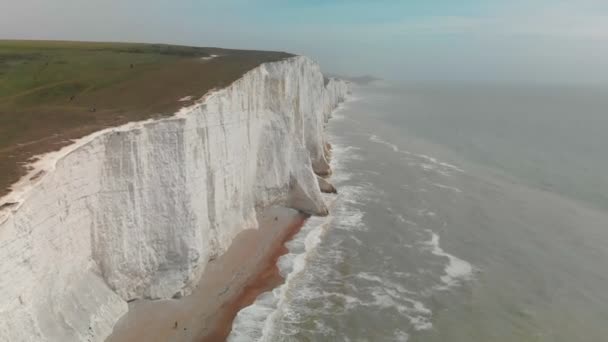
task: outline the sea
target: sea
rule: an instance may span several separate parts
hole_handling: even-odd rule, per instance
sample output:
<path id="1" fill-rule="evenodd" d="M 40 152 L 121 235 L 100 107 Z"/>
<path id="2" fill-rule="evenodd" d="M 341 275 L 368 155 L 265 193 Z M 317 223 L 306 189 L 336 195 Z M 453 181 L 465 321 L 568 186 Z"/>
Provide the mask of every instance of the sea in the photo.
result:
<path id="1" fill-rule="evenodd" d="M 331 179 L 340 193 L 324 196 L 331 209 L 330 217 L 313 217 L 287 246 L 290 251 L 277 262 L 286 284 L 261 295 L 237 315 L 228 341 L 462 341 L 470 342 L 581 341 L 597 342 L 608 341 L 608 87 L 594 86 L 519 84 L 420 83 L 404 85 L 375 82 L 367 85 L 353 85 L 349 100 L 335 113 L 327 128 L 332 150 L 333 175 Z"/>

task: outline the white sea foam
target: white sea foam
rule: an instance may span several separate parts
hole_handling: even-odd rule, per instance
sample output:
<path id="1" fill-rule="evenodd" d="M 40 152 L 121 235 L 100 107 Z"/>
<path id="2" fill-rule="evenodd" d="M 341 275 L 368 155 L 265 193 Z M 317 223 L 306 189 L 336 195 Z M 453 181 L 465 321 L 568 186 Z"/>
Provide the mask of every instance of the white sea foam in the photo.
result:
<path id="1" fill-rule="evenodd" d="M 412 277 L 412 274 L 408 272 L 403 272 L 395 271 L 394 270 L 393 275 L 399 278 L 401 278 L 406 279 Z"/>
<path id="2" fill-rule="evenodd" d="M 347 171 L 350 169 L 346 166 L 347 162 L 355 160 L 359 160 L 363 157 L 358 153 L 360 149 L 356 147 L 352 146 L 343 145 L 337 142 L 332 144 L 332 152 L 333 156 L 332 163 L 332 168 L 334 172 L 331 179 L 334 185 L 339 185 L 344 182 L 350 179 L 353 175 Z"/>
<path id="3" fill-rule="evenodd" d="M 462 190 L 456 187 L 446 185 L 438 183 L 431 183 L 431 185 L 432 185 L 439 188 L 448 190 L 459 193 L 462 193 Z"/>
<path id="4" fill-rule="evenodd" d="M 403 316 L 408 318 L 415 330 L 427 330 L 433 327 L 430 321 L 431 311 L 422 303 L 387 290 L 384 288 L 377 288 L 372 290 L 373 302 L 365 304 L 369 306 L 375 306 L 386 309 L 395 309 Z"/>
<path id="5" fill-rule="evenodd" d="M 347 98 L 345 102 L 340 103 L 336 109 L 332 112 L 330 117 L 332 121 L 342 121 L 346 119 L 345 113 L 350 106 L 350 104 L 349 104 L 352 100 L 350 96 L 347 96 Z"/>
<path id="6" fill-rule="evenodd" d="M 356 243 L 361 246 L 362 244 L 363 246 L 363 242 L 359 239 L 353 235 L 348 236 Z"/>
<path id="7" fill-rule="evenodd" d="M 356 275 L 357 278 L 377 284 L 371 288 L 371 294 L 374 299 L 370 302 L 359 301 L 359 305 L 370 306 L 375 306 L 386 309 L 395 309 L 402 315 L 408 318 L 409 321 L 416 330 L 423 330 L 430 329 L 432 325 L 430 318 L 433 312 L 421 302 L 412 298 L 416 293 L 406 289 L 401 285 L 381 276 L 363 272 L 361 272 Z"/>
<path id="8" fill-rule="evenodd" d="M 280 258 L 277 265 L 282 276 L 286 279 L 284 284 L 259 296 L 253 304 L 241 310 L 237 315 L 234 321 L 232 331 L 227 340 L 233 342 L 266 341 L 273 332 L 276 319 L 282 305 L 289 300 L 288 291 L 294 280 L 306 267 L 308 255 L 316 248 L 333 217 L 327 217 L 314 217 L 310 218 L 295 238 L 286 245 L 290 252 Z"/>
<path id="9" fill-rule="evenodd" d="M 463 173 L 465 173 L 466 172 L 462 169 L 454 165 L 444 162 L 440 161 L 437 159 L 433 157 L 423 154 L 414 154 L 410 152 L 408 152 L 408 154 L 413 155 L 422 159 L 426 160 L 431 163 L 455 171 Z"/>
<path id="10" fill-rule="evenodd" d="M 399 342 L 407 342 L 409 339 L 409 335 L 405 332 L 401 330 L 396 330 L 394 333 L 393 337 L 394 341 Z"/>
<path id="11" fill-rule="evenodd" d="M 408 219 L 401 214 L 397 214 L 396 217 L 401 223 L 404 223 L 411 226 L 417 226 L 419 225 L 415 222 Z"/>
<path id="12" fill-rule="evenodd" d="M 378 282 L 379 283 L 383 283 L 383 279 L 375 275 L 372 275 L 368 273 L 362 272 L 356 275 L 358 278 L 370 281 Z"/>
<path id="13" fill-rule="evenodd" d="M 330 118 L 331 116 L 332 121 L 341 121 L 346 119 L 344 112 L 348 109 L 351 104 L 352 106 L 352 101 L 355 101 L 359 99 L 357 98 L 356 98 L 351 95 L 347 95 L 346 100 L 338 105 L 338 107 L 332 112 Z"/>
<path id="14" fill-rule="evenodd" d="M 332 215 L 326 218 L 312 217 L 294 239 L 286 244 L 289 252 L 280 258 L 277 264 L 281 274 L 286 280 L 283 285 L 258 297 L 254 304 L 240 311 L 235 320 L 229 341 L 264 341 L 273 340 L 278 333 L 284 338 L 298 333 L 299 324 L 308 315 L 298 303 L 297 309 L 293 306 L 301 301 L 321 299 L 322 307 L 317 309 L 327 312 L 347 312 L 364 306 L 368 310 L 395 310 L 410 323 L 415 330 L 424 330 L 432 328 L 431 317 L 433 312 L 421 302 L 415 299 L 418 295 L 401 284 L 379 274 L 362 272 L 353 276 L 367 283 L 365 293 L 357 294 L 361 289 L 347 281 L 340 284 L 349 288 L 348 294 L 338 291 L 323 291 L 313 286 L 301 286 L 311 271 L 317 277 L 323 277 L 324 272 L 332 272 L 323 266 L 319 267 L 312 257 L 320 245 L 331 221 L 332 229 L 355 231 L 367 230 L 363 222 L 363 212 L 357 208 L 371 198 L 373 186 L 369 184 L 345 184 L 353 176 L 349 172 L 348 162 L 360 158 L 358 149 L 334 142 L 333 153 L 333 166 L 335 173 L 331 180 L 339 187 L 339 196 L 327 195 L 326 199 L 335 201 L 330 204 Z M 341 258 L 339 247 L 329 247 L 324 249 L 323 259 Z M 328 336 L 335 332 L 328 326 L 317 326 L 314 332 Z M 396 341 L 407 341 L 409 336 L 406 332 L 399 330 L 394 335 Z M 416 225 L 401 215 L 395 216 L 402 222 Z M 408 278 L 412 275 L 404 273 L 396 276 L 400 278 Z M 364 243 L 351 234 L 352 239 L 359 244 Z M 435 214 L 425 210 L 424 215 L 429 216 Z M 340 308 L 335 308 L 336 301 L 340 303 Z"/>
<path id="15" fill-rule="evenodd" d="M 227 340 L 232 342 L 268 341 L 275 332 L 275 322 L 280 318 L 281 322 L 295 322 L 297 318 L 290 317 L 294 314 L 280 309 L 290 300 L 289 291 L 295 280 L 306 269 L 309 257 L 321 242 L 330 222 L 334 219 L 332 215 L 327 217 L 311 217 L 293 239 L 285 244 L 288 253 L 280 257 L 277 263 L 281 276 L 285 279 L 285 283 L 277 288 L 262 294 L 249 306 L 240 311 L 234 321 L 231 333 Z M 332 194 L 324 194 L 324 199 L 328 206 L 333 209 L 337 196 Z M 297 333 L 297 331 L 286 331 L 283 326 L 279 334 L 287 336 Z M 303 291 L 297 295 L 307 295 Z"/>
<path id="16" fill-rule="evenodd" d="M 391 148 L 394 152 L 398 152 L 400 151 L 398 147 L 396 145 L 382 139 L 375 135 L 371 135 L 369 139 L 373 142 L 385 145 Z"/>
<path id="17" fill-rule="evenodd" d="M 474 269 L 470 263 L 446 252 L 441 248 L 439 235 L 430 230 L 426 230 L 431 235 L 431 239 L 425 243 L 430 247 L 432 253 L 435 255 L 448 258 L 448 264 L 444 267 L 445 274 L 440 278 L 445 286 L 438 287 L 438 289 L 444 289 L 459 284 L 460 280 L 470 278 Z"/>
<path id="18" fill-rule="evenodd" d="M 346 119 L 346 118 L 342 111 L 337 111 L 333 113 L 331 117 L 332 117 L 332 120 L 337 121 L 341 121 Z"/>
<path id="19" fill-rule="evenodd" d="M 349 161 L 358 160 L 363 157 L 358 153 L 359 149 L 351 146 L 346 146 L 336 141 L 333 145 L 333 155 L 332 166 L 335 172 L 332 177 L 332 181 L 339 189 L 341 205 L 334 206 L 334 215 L 339 218 L 336 222 L 336 228 L 347 230 L 364 230 L 365 228 L 362 220 L 364 213 L 356 207 L 361 204 L 362 199 L 371 197 L 369 191 L 373 188 L 372 184 L 366 183 L 353 184 L 342 184 L 351 179 L 352 175 L 349 171 L 347 164 Z"/>
<path id="20" fill-rule="evenodd" d="M 424 154 L 418 154 L 407 150 L 401 149 L 396 145 L 379 137 L 376 135 L 370 135 L 369 140 L 376 143 L 382 144 L 390 148 L 395 152 L 401 153 L 407 156 L 414 157 L 426 161 L 419 164 L 423 169 L 428 171 L 433 170 L 445 175 L 450 175 L 444 171 L 448 170 L 463 173 L 466 172 L 461 168 L 452 164 L 438 160 L 437 158 Z"/>
<path id="21" fill-rule="evenodd" d="M 357 278 L 365 280 L 372 282 L 375 282 L 383 286 L 384 289 L 388 291 L 396 291 L 401 294 L 415 294 L 415 292 L 406 289 L 401 285 L 390 280 L 377 275 L 375 275 L 365 272 L 361 272 L 356 275 Z M 410 299 L 405 298 L 406 301 Z M 414 303 L 414 301 L 411 302 Z"/>
<path id="22" fill-rule="evenodd" d="M 344 215 L 338 223 L 336 227 L 337 229 L 341 229 L 351 231 L 357 231 L 364 230 L 365 226 L 362 221 L 363 213 L 357 210 L 341 210 L 340 215 Z"/>
<path id="23" fill-rule="evenodd" d="M 417 208 L 416 213 L 419 217 L 437 217 L 437 214 L 434 212 L 427 209 L 418 209 Z"/>
<path id="24" fill-rule="evenodd" d="M 315 293 L 315 298 L 324 298 L 326 306 L 324 309 L 328 311 L 336 312 L 336 309 L 331 307 L 331 302 L 326 299 L 338 299 L 340 300 L 340 304 L 343 308 L 342 311 L 346 312 L 350 311 L 362 306 L 370 306 L 370 303 L 367 303 L 357 297 L 351 296 L 344 293 L 338 292 L 323 292 L 319 293 Z"/>
<path id="25" fill-rule="evenodd" d="M 241 310 L 235 319 L 228 341 L 234 342 L 265 341 L 270 340 L 277 331 L 276 323 L 279 319 L 282 323 L 297 321 L 297 313 L 283 309 L 290 303 L 290 290 L 303 271 L 307 268 L 309 258 L 320 243 L 334 217 L 339 217 L 337 227 L 343 229 L 361 229 L 363 213 L 355 209 L 350 205 L 337 205 L 338 198 L 351 204 L 357 203 L 357 196 L 364 191 L 362 186 L 345 186 L 340 188 L 340 195 L 324 194 L 324 199 L 333 214 L 327 217 L 311 217 L 297 235 L 286 244 L 289 253 L 280 257 L 277 263 L 280 273 L 285 279 L 284 284 L 273 290 L 260 295 L 250 306 Z M 336 176 L 332 177 L 334 183 L 343 182 L 351 178 L 343 162 L 357 157 L 356 148 L 334 144 L 333 149 L 333 164 L 335 172 L 342 177 L 335 181 Z M 359 305 L 356 297 L 344 296 L 344 301 L 351 306 Z M 307 289 L 299 289 L 298 296 L 318 297 L 318 293 L 306 293 Z M 283 323 L 279 334 L 286 336 L 294 334 L 298 331 L 285 330 Z"/>

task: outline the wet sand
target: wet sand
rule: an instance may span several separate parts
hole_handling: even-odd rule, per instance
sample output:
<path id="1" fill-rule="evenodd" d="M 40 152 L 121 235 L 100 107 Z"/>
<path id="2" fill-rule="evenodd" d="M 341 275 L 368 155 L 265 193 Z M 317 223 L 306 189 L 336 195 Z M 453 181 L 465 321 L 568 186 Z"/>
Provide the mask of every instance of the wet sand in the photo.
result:
<path id="1" fill-rule="evenodd" d="M 276 265 L 277 259 L 287 251 L 283 244 L 298 232 L 306 220 L 307 216 L 290 209 L 275 207 L 264 210 L 258 215 L 259 229 L 243 231 L 236 237 L 231 246 L 223 255 L 208 264 L 198 285 L 192 294 L 178 299 L 152 301 L 142 300 L 129 303 L 129 313 L 119 320 L 112 335 L 106 340 L 109 342 L 138 341 L 224 341 L 230 332 L 233 320 L 240 309 L 252 303 L 258 295 L 279 285 L 283 281 Z"/>
<path id="2" fill-rule="evenodd" d="M 204 342 L 225 341 L 231 331 L 233 321 L 240 310 L 252 304 L 259 295 L 275 288 L 283 283 L 284 279 L 280 274 L 277 264 L 279 258 L 289 252 L 288 249 L 284 246 L 285 242 L 289 241 L 297 234 L 304 223 L 304 220 L 296 220 L 286 228 L 286 236 L 280 240 L 277 247 L 271 249 L 272 254 L 260 265 L 260 272 L 249 281 L 240 294 L 236 298 L 220 308 L 216 315 L 217 319 L 211 326 L 208 334 L 200 341 Z"/>

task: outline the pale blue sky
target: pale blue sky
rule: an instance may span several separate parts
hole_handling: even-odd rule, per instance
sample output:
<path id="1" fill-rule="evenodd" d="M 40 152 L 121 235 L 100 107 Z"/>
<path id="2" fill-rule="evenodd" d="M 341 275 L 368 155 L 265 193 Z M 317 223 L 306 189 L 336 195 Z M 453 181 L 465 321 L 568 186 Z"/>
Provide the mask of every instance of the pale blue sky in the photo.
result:
<path id="1" fill-rule="evenodd" d="M 190 0 L 86 0 L 4 0 L 0 14 L 0 38 L 30 38 L 158 42 L 212 46 L 281 50 L 308 55 L 319 61 L 326 71 L 348 74 L 372 74 L 394 80 L 425 80 L 510 81 L 608 83 L 608 0 L 324 0 L 226 0 L 222 1 Z"/>

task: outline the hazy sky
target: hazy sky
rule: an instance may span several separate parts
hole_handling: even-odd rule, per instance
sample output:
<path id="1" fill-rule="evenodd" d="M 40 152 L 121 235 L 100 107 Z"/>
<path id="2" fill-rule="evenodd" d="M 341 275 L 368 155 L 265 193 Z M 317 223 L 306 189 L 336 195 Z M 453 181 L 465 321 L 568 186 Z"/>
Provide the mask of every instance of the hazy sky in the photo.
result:
<path id="1" fill-rule="evenodd" d="M 0 38 L 22 38 L 157 42 L 211 46 L 282 50 L 308 55 L 319 61 L 327 72 L 350 74 L 372 74 L 394 80 L 488 80 L 552 82 L 608 82 L 608 0 L 258 0 L 85 0 L 1 0 L 0 17 Z"/>

